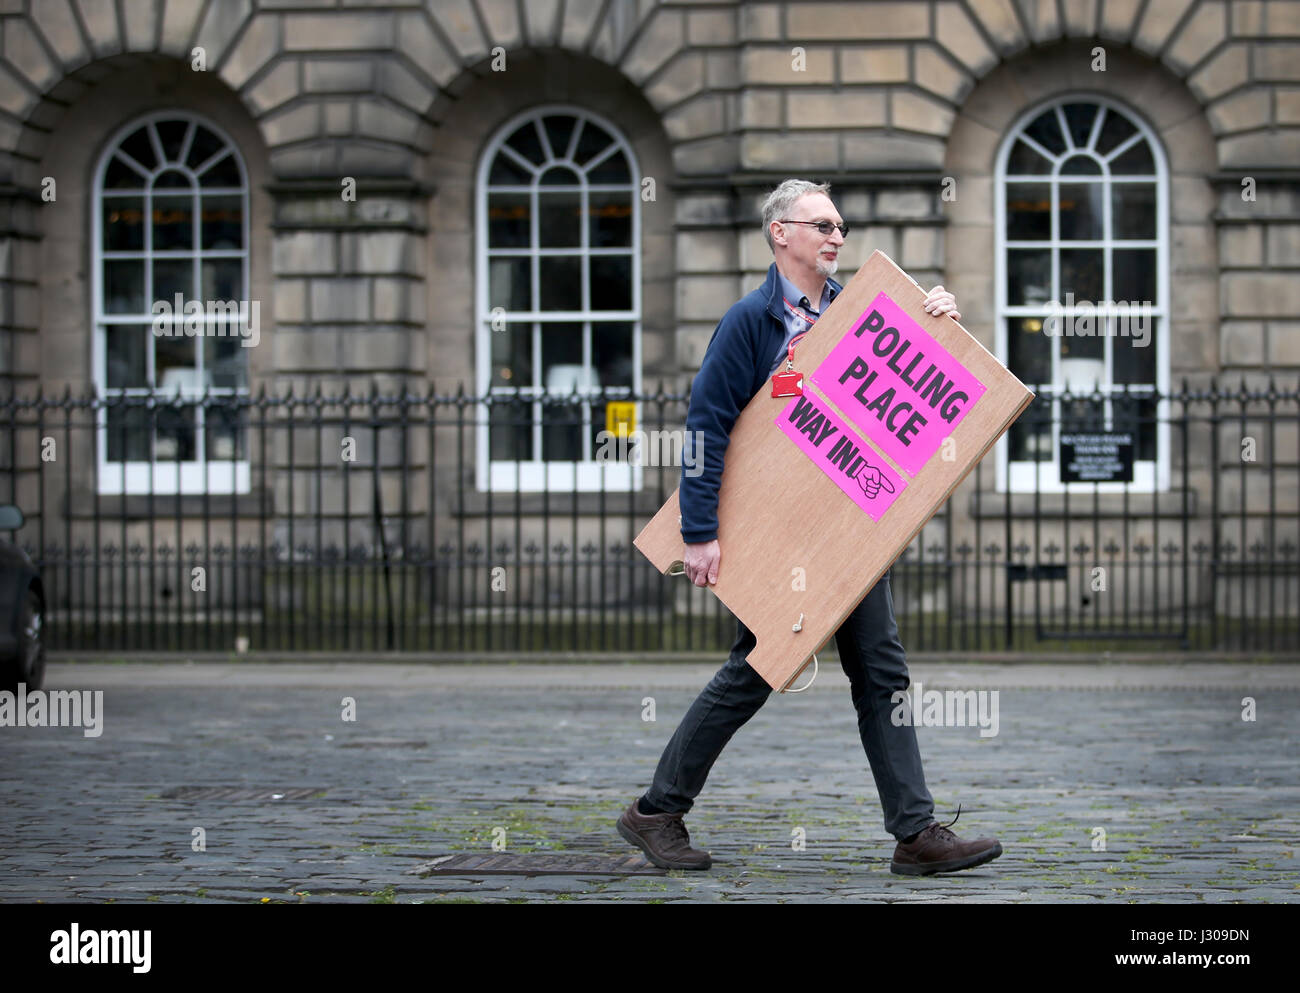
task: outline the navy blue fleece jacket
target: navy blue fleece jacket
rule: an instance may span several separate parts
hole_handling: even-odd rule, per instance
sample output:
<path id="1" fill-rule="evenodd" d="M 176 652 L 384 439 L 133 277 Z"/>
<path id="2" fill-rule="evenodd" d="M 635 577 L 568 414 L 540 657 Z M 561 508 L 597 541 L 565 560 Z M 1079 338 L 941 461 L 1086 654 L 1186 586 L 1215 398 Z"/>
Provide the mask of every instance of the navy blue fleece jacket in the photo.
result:
<path id="1" fill-rule="evenodd" d="M 679 494 L 683 541 L 697 544 L 718 538 L 717 502 L 726 453 L 732 428 L 740 412 L 769 382 L 769 372 L 786 337 L 778 270 L 773 262 L 764 283 L 743 297 L 724 314 L 713 335 L 693 384 L 686 424 L 691 460 L 684 459 Z M 827 280 L 836 294 L 843 288 L 833 280 Z"/>

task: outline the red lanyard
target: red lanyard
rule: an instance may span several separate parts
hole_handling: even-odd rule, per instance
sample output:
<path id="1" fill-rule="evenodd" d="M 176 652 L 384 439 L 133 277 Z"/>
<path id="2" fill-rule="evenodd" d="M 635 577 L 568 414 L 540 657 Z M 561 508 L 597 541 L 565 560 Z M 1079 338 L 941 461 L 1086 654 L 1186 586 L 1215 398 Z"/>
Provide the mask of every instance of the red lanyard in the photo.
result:
<path id="1" fill-rule="evenodd" d="M 814 324 L 817 318 L 808 316 L 801 308 L 791 304 L 789 300 L 783 296 L 783 300 L 794 315 L 804 320 L 810 325 Z M 793 358 L 794 346 L 802 337 L 809 332 L 805 331 L 798 334 L 792 337 L 788 345 L 787 356 L 787 368 L 793 369 Z"/>
<path id="2" fill-rule="evenodd" d="M 807 316 L 800 307 L 790 303 L 788 299 L 783 296 L 783 300 L 785 303 L 796 316 L 802 319 L 811 325 L 815 322 L 817 318 Z"/>
<path id="3" fill-rule="evenodd" d="M 787 356 L 787 367 L 792 368 L 794 348 L 797 342 L 809 332 L 805 331 L 794 336 L 790 341 L 788 345 Z"/>

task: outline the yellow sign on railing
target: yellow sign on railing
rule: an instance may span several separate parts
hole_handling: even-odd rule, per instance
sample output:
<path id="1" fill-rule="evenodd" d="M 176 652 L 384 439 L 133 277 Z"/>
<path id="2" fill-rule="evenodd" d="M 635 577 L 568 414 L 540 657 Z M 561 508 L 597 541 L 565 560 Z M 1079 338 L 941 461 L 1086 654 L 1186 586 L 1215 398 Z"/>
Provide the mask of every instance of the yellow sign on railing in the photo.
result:
<path id="1" fill-rule="evenodd" d="M 615 437 L 627 437 L 635 431 L 636 425 L 636 402 L 614 402 L 606 403 L 606 432 Z"/>

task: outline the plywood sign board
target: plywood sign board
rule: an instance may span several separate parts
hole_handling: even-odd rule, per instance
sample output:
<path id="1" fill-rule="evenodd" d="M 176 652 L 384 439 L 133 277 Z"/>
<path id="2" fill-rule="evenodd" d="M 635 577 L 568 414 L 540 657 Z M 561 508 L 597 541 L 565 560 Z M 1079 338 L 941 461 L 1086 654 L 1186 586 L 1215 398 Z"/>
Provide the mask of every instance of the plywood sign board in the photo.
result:
<path id="1" fill-rule="evenodd" d="M 953 318 L 928 315 L 922 307 L 926 293 L 884 253 L 875 251 L 795 349 L 795 369 L 804 374 L 802 396 L 773 399 L 766 387 L 740 412 L 727 449 L 718 506 L 721 561 L 715 594 L 757 637 L 748 662 L 776 690 L 788 687 L 965 477 L 1033 399 L 1033 394 Z M 684 558 L 676 492 L 636 538 L 635 544 L 662 573 Z"/>

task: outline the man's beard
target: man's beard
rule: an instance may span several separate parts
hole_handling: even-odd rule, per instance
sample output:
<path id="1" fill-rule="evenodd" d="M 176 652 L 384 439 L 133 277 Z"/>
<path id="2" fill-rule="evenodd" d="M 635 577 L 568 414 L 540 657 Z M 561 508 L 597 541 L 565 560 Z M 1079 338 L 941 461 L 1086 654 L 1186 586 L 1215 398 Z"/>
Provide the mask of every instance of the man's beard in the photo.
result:
<path id="1" fill-rule="evenodd" d="M 836 274 L 838 266 L 838 259 L 828 262 L 823 259 L 819 256 L 816 265 L 816 270 L 820 276 L 829 277 Z"/>

